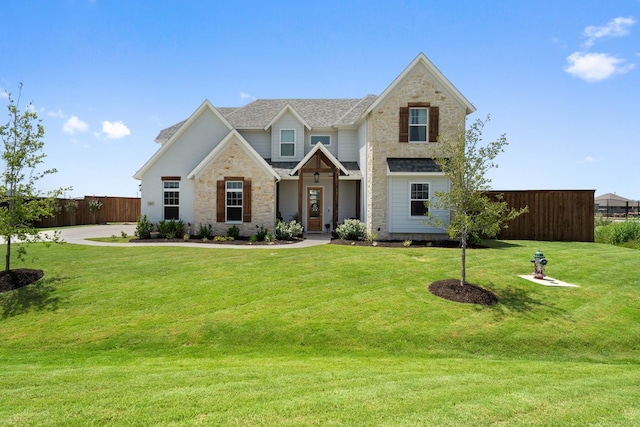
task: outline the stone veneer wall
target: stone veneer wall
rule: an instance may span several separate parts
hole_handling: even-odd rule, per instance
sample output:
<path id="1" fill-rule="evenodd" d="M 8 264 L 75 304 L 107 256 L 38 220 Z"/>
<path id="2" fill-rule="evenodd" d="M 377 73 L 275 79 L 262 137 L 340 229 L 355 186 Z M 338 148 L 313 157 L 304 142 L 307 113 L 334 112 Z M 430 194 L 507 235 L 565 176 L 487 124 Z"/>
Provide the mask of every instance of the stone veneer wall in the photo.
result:
<path id="1" fill-rule="evenodd" d="M 376 231 L 380 239 L 397 238 L 387 231 L 388 190 L 387 159 L 391 157 L 404 158 L 423 158 L 441 156 L 438 143 L 399 143 L 399 107 L 406 107 L 409 103 L 428 102 L 433 106 L 439 106 L 439 134 L 445 134 L 450 138 L 454 138 L 464 125 L 465 115 L 465 108 L 460 105 L 432 80 L 426 68 L 422 65 L 416 67 L 402 80 L 386 98 L 385 102 L 372 111 L 368 119 L 369 137 L 366 187 L 369 193 L 366 220 L 369 231 Z"/>
<path id="2" fill-rule="evenodd" d="M 275 181 L 272 175 L 266 173 L 244 150 L 235 139 L 216 160 L 210 164 L 202 174 L 196 178 L 195 187 L 195 216 L 194 231 L 198 230 L 200 224 L 212 224 L 213 235 L 227 235 L 227 230 L 232 224 L 216 222 L 217 181 L 222 180 L 226 177 L 242 177 L 246 180 L 251 180 L 252 188 L 251 203 L 252 223 L 237 224 L 241 236 L 249 236 L 256 233 L 256 226 L 263 226 L 271 231 L 275 231 Z"/>

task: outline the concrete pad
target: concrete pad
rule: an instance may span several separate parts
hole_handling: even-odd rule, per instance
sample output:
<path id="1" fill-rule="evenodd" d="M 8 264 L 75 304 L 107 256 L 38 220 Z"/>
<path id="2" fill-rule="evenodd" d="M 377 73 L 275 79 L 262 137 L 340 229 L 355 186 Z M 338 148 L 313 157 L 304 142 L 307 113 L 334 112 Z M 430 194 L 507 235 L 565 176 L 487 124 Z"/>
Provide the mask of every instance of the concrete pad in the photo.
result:
<path id="1" fill-rule="evenodd" d="M 542 279 L 538 279 L 533 276 L 533 274 L 528 274 L 524 275 L 517 275 L 522 278 L 530 281 L 537 284 L 550 287 L 579 287 L 579 286 L 560 281 L 547 276 Z"/>

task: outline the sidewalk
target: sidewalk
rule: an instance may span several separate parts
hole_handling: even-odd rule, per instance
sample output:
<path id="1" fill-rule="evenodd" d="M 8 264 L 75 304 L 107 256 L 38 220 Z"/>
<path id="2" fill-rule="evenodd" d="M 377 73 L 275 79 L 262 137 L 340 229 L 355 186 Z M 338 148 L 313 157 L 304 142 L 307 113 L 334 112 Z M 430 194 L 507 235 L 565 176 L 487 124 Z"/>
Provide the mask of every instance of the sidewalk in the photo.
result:
<path id="1" fill-rule="evenodd" d="M 123 224 L 114 224 L 83 226 L 64 228 L 59 229 L 62 240 L 68 243 L 92 246 L 108 246 L 131 247 L 160 246 L 196 247 L 210 249 L 277 249 L 300 248 L 315 246 L 329 243 L 331 237 L 328 233 L 318 234 L 305 234 L 305 240 L 289 244 L 269 245 L 235 245 L 213 244 L 204 244 L 196 242 L 159 242 L 131 243 L 119 243 L 101 242 L 86 240 L 88 238 L 107 238 L 113 236 L 121 237 L 122 231 L 133 238 L 137 224 L 133 223 L 125 223 Z M 42 233 L 52 235 L 54 231 L 47 231 Z"/>

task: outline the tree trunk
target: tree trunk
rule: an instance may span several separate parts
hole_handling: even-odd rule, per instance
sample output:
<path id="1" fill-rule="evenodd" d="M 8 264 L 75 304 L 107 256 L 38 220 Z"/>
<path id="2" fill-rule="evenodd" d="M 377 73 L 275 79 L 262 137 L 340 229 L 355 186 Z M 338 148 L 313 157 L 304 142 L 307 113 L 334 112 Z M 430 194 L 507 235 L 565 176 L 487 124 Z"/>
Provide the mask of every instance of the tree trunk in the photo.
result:
<path id="1" fill-rule="evenodd" d="M 10 271 L 10 262 L 11 242 L 11 236 L 7 236 L 6 249 L 6 256 L 5 271 Z"/>
<path id="2" fill-rule="evenodd" d="M 466 282 L 466 251 L 467 241 L 466 236 L 463 235 L 461 241 L 461 286 L 464 286 Z"/>

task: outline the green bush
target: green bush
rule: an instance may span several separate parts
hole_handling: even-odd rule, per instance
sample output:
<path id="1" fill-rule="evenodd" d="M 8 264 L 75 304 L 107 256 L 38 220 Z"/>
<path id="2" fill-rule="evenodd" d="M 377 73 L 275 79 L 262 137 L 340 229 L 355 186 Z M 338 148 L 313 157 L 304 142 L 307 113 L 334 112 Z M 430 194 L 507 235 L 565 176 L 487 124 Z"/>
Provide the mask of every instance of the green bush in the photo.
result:
<path id="1" fill-rule="evenodd" d="M 199 229 L 198 234 L 200 238 L 204 239 L 208 238 L 211 235 L 212 227 L 210 223 L 208 226 L 201 223 L 199 225 Z"/>
<path id="2" fill-rule="evenodd" d="M 302 225 L 295 220 L 292 220 L 288 223 L 280 221 L 276 224 L 276 234 L 277 239 L 282 240 L 290 241 L 303 234 L 303 229 Z"/>
<path id="3" fill-rule="evenodd" d="M 617 245 L 621 245 L 635 247 L 640 244 L 640 221 L 636 220 L 628 220 L 621 222 L 612 222 L 607 225 L 600 225 L 595 227 L 595 242 L 602 243 Z"/>
<path id="4" fill-rule="evenodd" d="M 227 236 L 230 237 L 232 237 L 234 239 L 238 239 L 240 234 L 240 231 L 238 226 L 236 225 L 231 226 L 233 227 L 228 228 L 227 232 Z"/>
<path id="5" fill-rule="evenodd" d="M 342 224 L 338 225 L 335 231 L 339 238 L 349 240 L 365 240 L 368 238 L 368 234 L 366 230 L 366 225 L 359 220 L 355 219 L 346 219 Z"/>
<path id="6" fill-rule="evenodd" d="M 152 231 L 153 231 L 153 224 L 150 222 L 145 214 L 139 217 L 136 224 L 135 236 L 141 239 L 149 239 Z"/>
<path id="7" fill-rule="evenodd" d="M 267 235 L 268 231 L 264 226 L 260 226 L 255 236 L 257 241 L 264 241 Z"/>
<path id="8" fill-rule="evenodd" d="M 184 222 L 181 220 L 170 220 L 168 221 L 164 220 L 157 223 L 156 227 L 161 236 L 165 238 L 172 239 L 177 237 L 181 237 L 184 233 Z"/>

